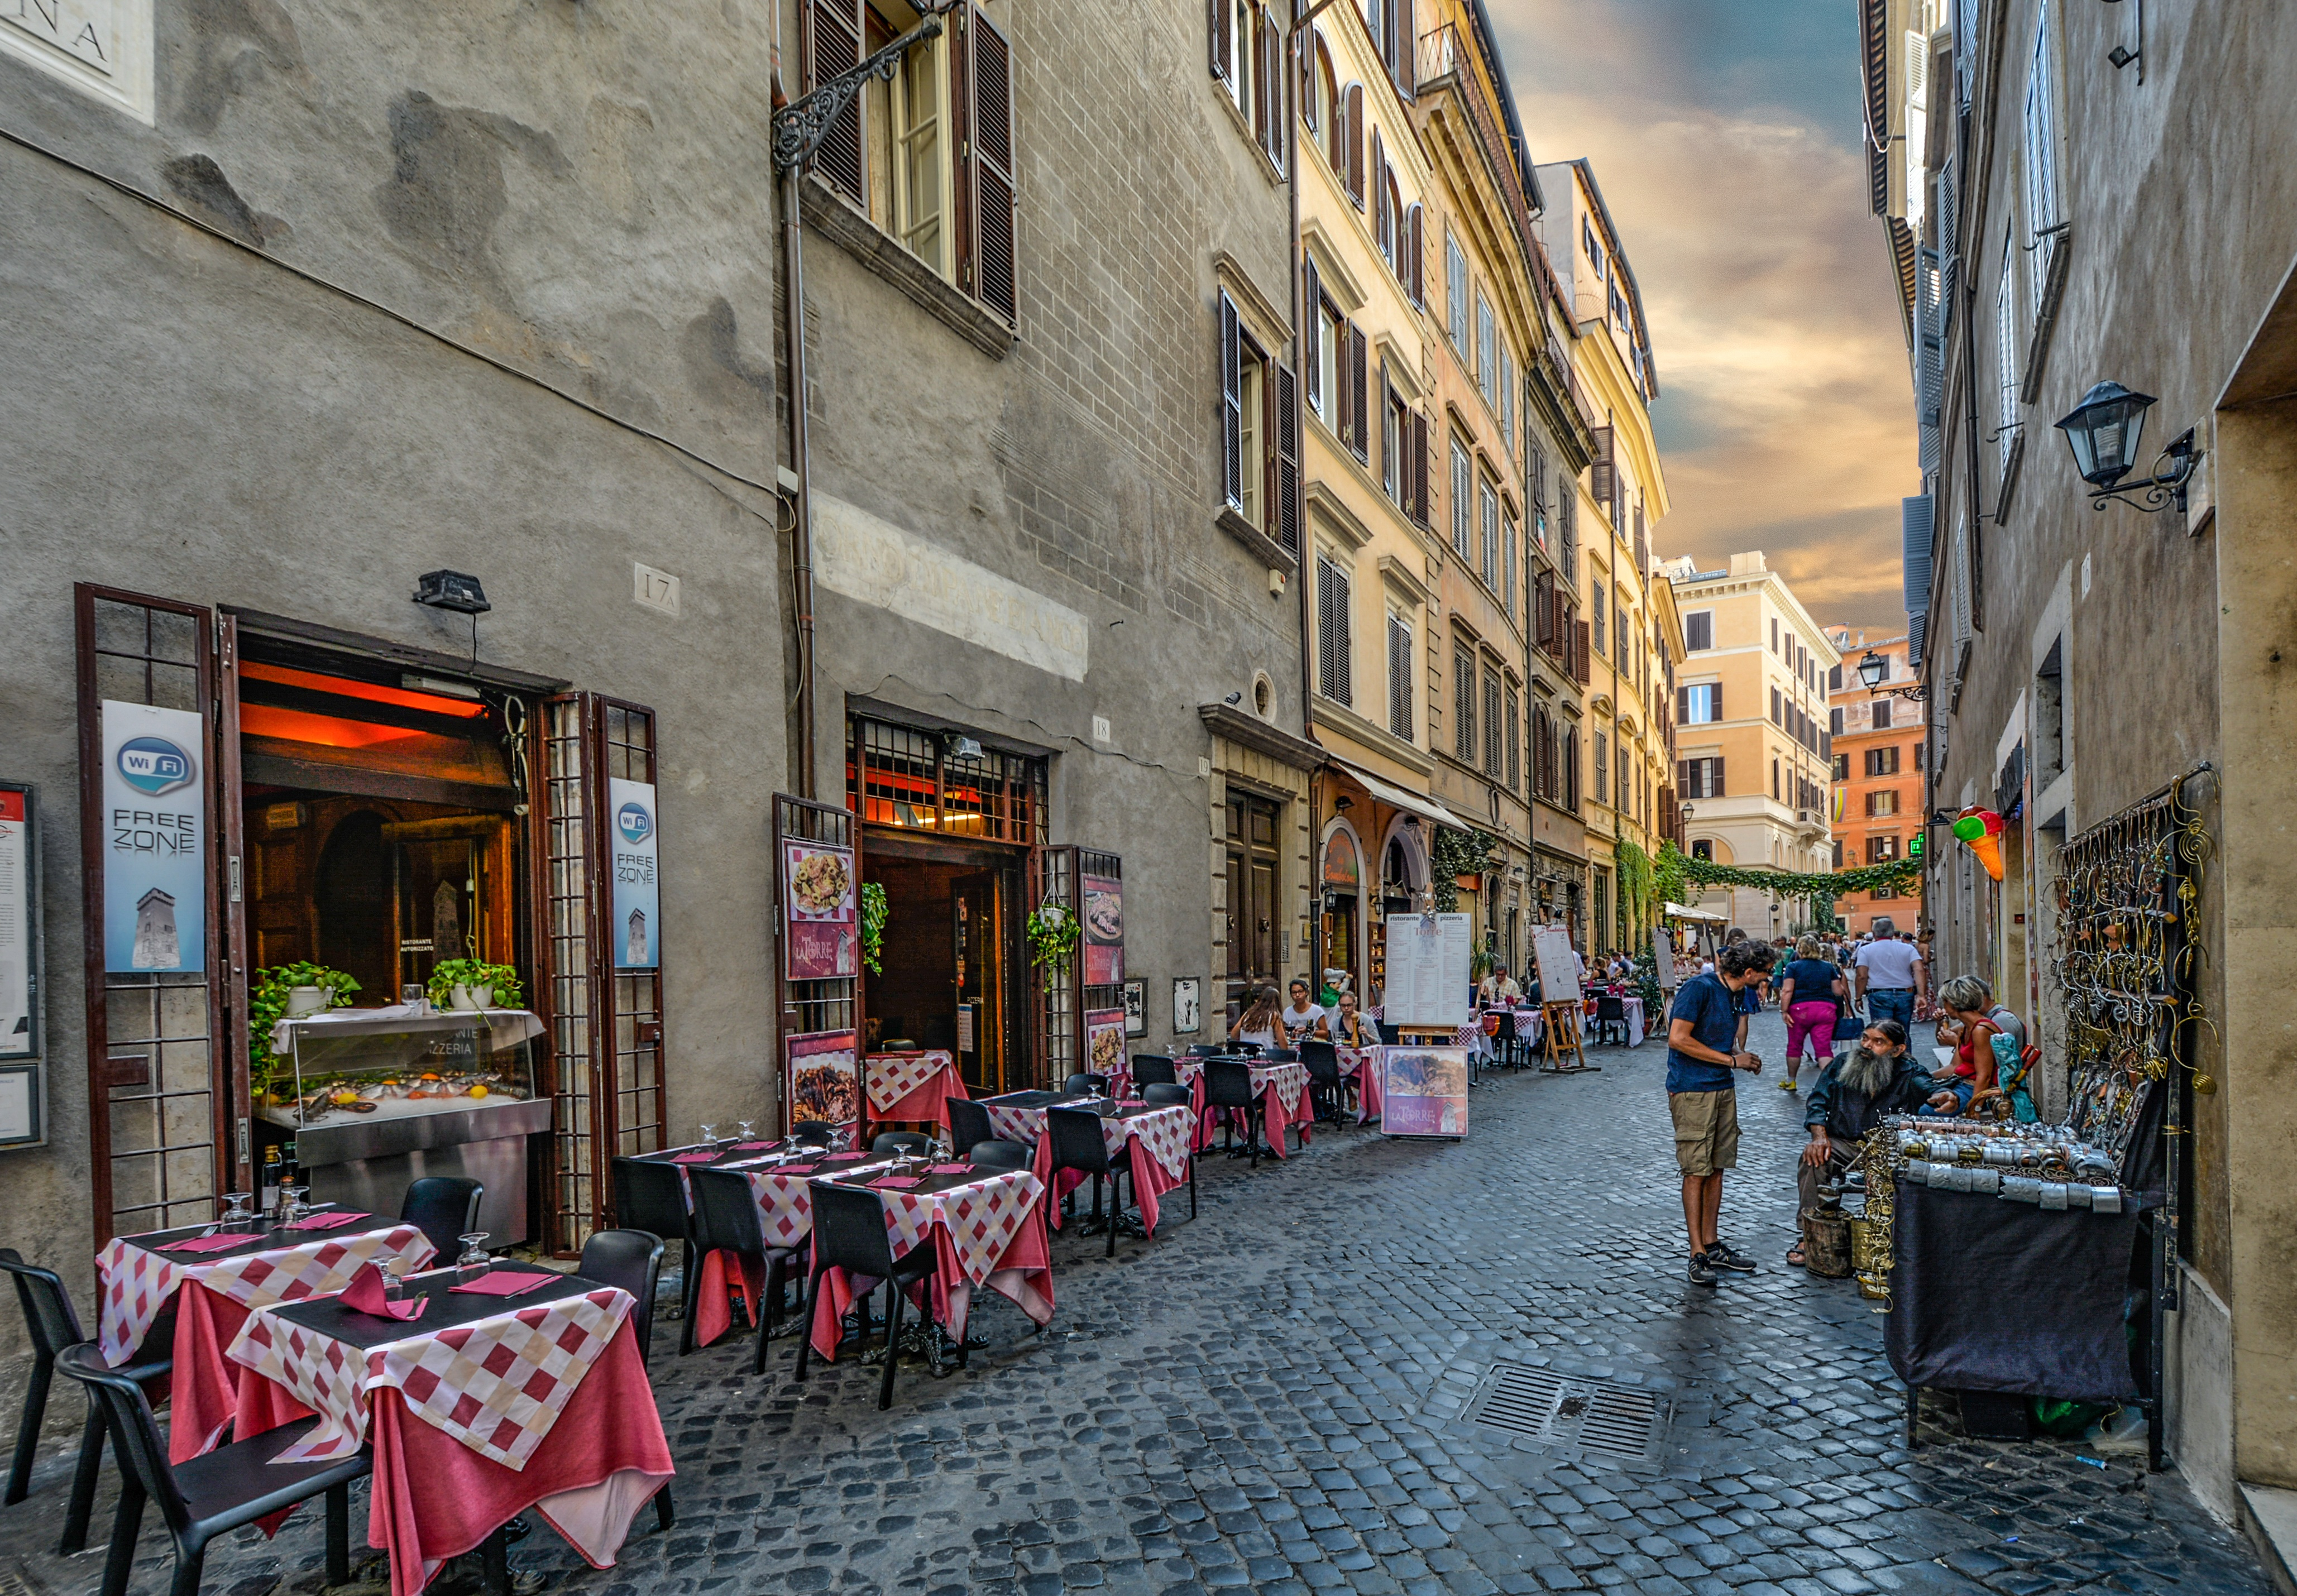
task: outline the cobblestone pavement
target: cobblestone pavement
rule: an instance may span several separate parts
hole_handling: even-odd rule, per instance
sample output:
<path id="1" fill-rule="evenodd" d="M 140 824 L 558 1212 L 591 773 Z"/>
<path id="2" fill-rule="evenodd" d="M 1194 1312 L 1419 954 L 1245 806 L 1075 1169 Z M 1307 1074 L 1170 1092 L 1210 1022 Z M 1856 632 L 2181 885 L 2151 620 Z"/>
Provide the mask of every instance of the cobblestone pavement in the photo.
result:
<path id="1" fill-rule="evenodd" d="M 514 1567 L 544 1586 L 626 1596 L 768 1591 L 1045 1596 L 1067 1590 L 1188 1596 L 1208 1591 L 1478 1596 L 1597 1587 L 1664 1593 L 2046 1592 L 2269 1591 L 2244 1543 L 2205 1516 L 2174 1474 L 2147 1477 L 2139 1459 L 2083 1462 L 2078 1444 L 1967 1442 L 1948 1401 L 1926 1415 L 1920 1450 L 1903 1448 L 1900 1395 L 1880 1350 L 1880 1321 L 1851 1287 L 1786 1269 L 1800 1101 L 1775 1090 L 1783 1028 L 1766 1013 L 1753 1037 L 1771 1067 L 1740 1093 L 1746 1136 L 1725 1201 L 1725 1236 L 1762 1264 L 1712 1291 L 1688 1285 L 1658 1043 L 1592 1054 L 1603 1073 L 1570 1078 L 1503 1075 L 1475 1091 L 1464 1143 L 1392 1143 L 1350 1127 L 1286 1163 L 1206 1160 L 1198 1220 L 1175 1193 L 1165 1233 L 1103 1263 L 1100 1241 L 1057 1238 L 1058 1317 L 1041 1337 L 1000 1299 L 976 1320 L 994 1345 L 946 1382 L 904 1368 L 891 1412 L 875 1411 L 875 1376 L 845 1362 L 795 1386 L 787 1347 L 754 1379 L 745 1344 L 676 1358 L 674 1324 L 657 1331 L 658 1393 L 679 1468 L 677 1528 L 662 1535 L 646 1513 L 615 1569 L 588 1569 L 545 1526 L 514 1551 Z M 1537 1451 L 1465 1419 L 1478 1386 L 1497 1363 L 1618 1383 L 1655 1395 L 1673 1416 L 1652 1461 L 1620 1465 Z M 210 1554 L 207 1589 L 239 1596 L 318 1587 L 319 1528 L 309 1513 L 271 1543 L 246 1536 Z M 49 1556 L 65 1482 L 55 1458 L 35 1500 L 0 1517 L 0 1539 L 35 1592 L 93 1590 L 102 1552 L 67 1562 Z M 165 1589 L 165 1542 L 147 1518 L 138 1590 Z"/>

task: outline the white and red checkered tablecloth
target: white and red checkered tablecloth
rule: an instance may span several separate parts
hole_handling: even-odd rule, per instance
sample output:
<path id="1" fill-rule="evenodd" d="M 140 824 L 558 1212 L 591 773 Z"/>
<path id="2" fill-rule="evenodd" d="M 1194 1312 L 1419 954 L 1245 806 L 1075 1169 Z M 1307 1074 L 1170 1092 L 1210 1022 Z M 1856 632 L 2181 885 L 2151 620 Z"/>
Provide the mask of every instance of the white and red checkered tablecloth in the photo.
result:
<path id="1" fill-rule="evenodd" d="M 114 1238 L 95 1258 L 100 1297 L 97 1345 L 107 1365 L 117 1367 L 129 1361 L 169 1300 L 185 1283 L 193 1282 L 249 1310 L 342 1290 L 362 1263 L 401 1257 L 418 1269 L 436 1250 L 419 1227 L 403 1223 L 350 1235 L 322 1231 L 275 1248 L 206 1262 L 198 1255 L 171 1255 L 144 1247 L 136 1238 Z"/>
<path id="2" fill-rule="evenodd" d="M 1042 1215 L 1045 1184 L 1028 1171 L 1006 1171 L 932 1193 L 870 1189 L 882 1203 L 893 1255 L 898 1260 L 922 1246 L 935 1249 L 941 1265 L 926 1280 L 933 1318 L 953 1339 L 963 1340 L 972 1290 L 987 1284 L 1007 1296 L 1040 1325 L 1050 1321 L 1054 1294 Z M 810 1332 L 814 1348 L 825 1359 L 835 1358 L 840 1324 L 853 1297 L 844 1270 L 832 1269 L 824 1278 Z"/>
<path id="3" fill-rule="evenodd" d="M 1251 1091 L 1262 1098 L 1268 1143 L 1279 1157 L 1286 1156 L 1285 1131 L 1297 1126 L 1305 1145 L 1309 1137 L 1311 1116 L 1305 1098 L 1309 1077 L 1305 1065 L 1296 1062 L 1261 1063 L 1248 1061 Z M 1203 1078 L 1204 1058 L 1188 1057 L 1174 1060 L 1177 1080 L 1190 1086 L 1199 1114 L 1198 1149 L 1210 1146 L 1212 1139 L 1210 1111 L 1206 1108 Z"/>
<path id="4" fill-rule="evenodd" d="M 515 1470 L 523 1470 L 635 1305 L 630 1294 L 611 1286 L 525 1308 L 507 1306 L 499 1315 L 363 1349 L 266 1312 L 251 1312 L 226 1354 L 234 1361 L 276 1383 L 323 1420 L 302 1440 L 278 1454 L 278 1461 L 326 1460 L 352 1455 L 366 1442 L 370 1394 L 382 1387 L 397 1388 L 409 1411 L 483 1457 Z"/>
<path id="5" fill-rule="evenodd" d="M 1107 1119 L 1101 1122 L 1105 1146 L 1112 1163 L 1124 1156 L 1128 1141 L 1140 1148 L 1175 1181 L 1185 1178 L 1190 1150 L 1192 1114 L 1185 1107 L 1173 1106 L 1139 1114 Z"/>
<path id="6" fill-rule="evenodd" d="M 865 1059 L 865 1088 L 873 1117 L 883 1120 L 948 1123 L 947 1100 L 968 1096 L 953 1054 L 946 1049 L 929 1049 L 919 1053 L 871 1054 Z"/>

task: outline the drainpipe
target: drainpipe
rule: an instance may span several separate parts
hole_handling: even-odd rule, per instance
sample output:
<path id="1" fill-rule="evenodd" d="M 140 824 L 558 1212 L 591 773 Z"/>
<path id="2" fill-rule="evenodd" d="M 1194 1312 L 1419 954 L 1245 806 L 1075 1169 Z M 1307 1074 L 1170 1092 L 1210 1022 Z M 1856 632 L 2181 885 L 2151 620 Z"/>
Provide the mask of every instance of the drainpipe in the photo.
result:
<path id="1" fill-rule="evenodd" d="M 808 415 L 803 320 L 803 265 L 801 203 L 801 166 L 791 163 L 781 171 L 786 294 L 786 366 L 790 376 L 789 448 L 795 483 L 792 544 L 794 610 L 796 628 L 797 681 L 795 695 L 797 795 L 811 801 L 816 794 L 815 665 Z"/>

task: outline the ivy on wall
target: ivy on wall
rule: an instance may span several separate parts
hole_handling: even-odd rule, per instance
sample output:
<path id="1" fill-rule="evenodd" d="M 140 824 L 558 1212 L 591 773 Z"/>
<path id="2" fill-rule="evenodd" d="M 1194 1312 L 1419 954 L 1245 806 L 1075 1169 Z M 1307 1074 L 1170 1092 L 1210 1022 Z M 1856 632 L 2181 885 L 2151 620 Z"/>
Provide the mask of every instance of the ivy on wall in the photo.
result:
<path id="1" fill-rule="evenodd" d="M 1456 912 L 1458 900 L 1457 876 L 1481 873 L 1501 855 L 1499 838 L 1479 829 L 1461 830 L 1436 825 L 1429 851 L 1434 907 L 1437 912 Z"/>
<path id="2" fill-rule="evenodd" d="M 1844 870 L 1806 874 L 1776 869 L 1726 866 L 1680 853 L 1670 840 L 1662 847 L 1661 873 L 1679 867 L 1683 881 L 1692 887 L 1743 886 L 1786 899 L 1803 900 L 1809 905 L 1813 926 L 1824 928 L 1833 918 L 1832 903 L 1841 895 L 1885 889 L 1911 895 L 1920 882 L 1922 862 L 1919 858 L 1901 859 Z"/>

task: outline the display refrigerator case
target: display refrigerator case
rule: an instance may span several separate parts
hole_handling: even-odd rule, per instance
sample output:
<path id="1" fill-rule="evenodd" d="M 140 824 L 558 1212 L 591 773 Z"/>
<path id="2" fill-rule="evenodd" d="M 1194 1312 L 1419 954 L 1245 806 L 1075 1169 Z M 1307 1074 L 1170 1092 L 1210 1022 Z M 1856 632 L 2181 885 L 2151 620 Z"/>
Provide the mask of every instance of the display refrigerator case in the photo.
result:
<path id="1" fill-rule="evenodd" d="M 426 1175 L 465 1176 L 485 1187 L 479 1224 L 495 1248 L 528 1239 L 528 1138 L 551 1128 L 551 1104 L 537 1095 L 533 1050 L 543 1026 L 536 1015 L 518 1009 L 440 1010 L 394 1008 L 336 1010 L 281 1020 L 272 1034 L 272 1065 L 255 1083 L 256 1114 L 264 1146 L 292 1140 L 315 1197 L 381 1213 L 397 1213 L 408 1184 Z"/>

